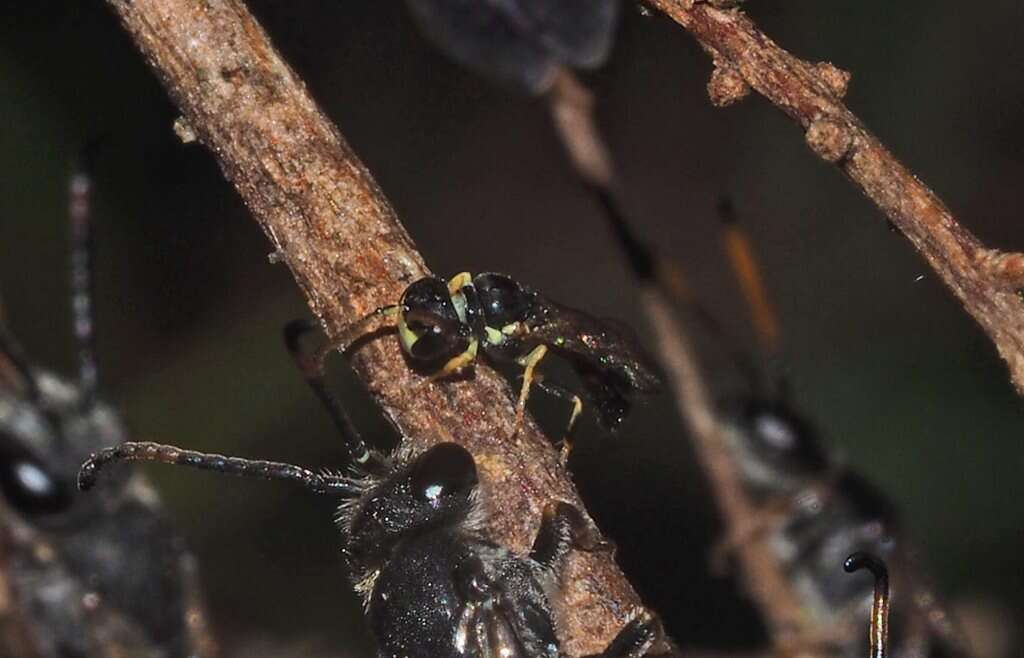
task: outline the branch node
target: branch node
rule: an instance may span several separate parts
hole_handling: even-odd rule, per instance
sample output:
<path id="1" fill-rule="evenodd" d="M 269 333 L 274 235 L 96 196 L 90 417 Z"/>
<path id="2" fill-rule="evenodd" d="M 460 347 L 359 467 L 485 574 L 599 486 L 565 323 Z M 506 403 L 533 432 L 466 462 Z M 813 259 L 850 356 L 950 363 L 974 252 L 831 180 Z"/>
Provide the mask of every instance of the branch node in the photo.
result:
<path id="1" fill-rule="evenodd" d="M 836 163 L 843 159 L 849 151 L 852 145 L 852 135 L 844 124 L 826 117 L 821 117 L 812 121 L 806 132 L 806 140 L 812 151 L 827 162 Z"/>
<path id="2" fill-rule="evenodd" d="M 716 62 L 707 87 L 711 103 L 717 107 L 725 107 L 733 104 L 743 99 L 751 92 L 751 88 L 736 68 L 724 62 Z"/>
<path id="3" fill-rule="evenodd" d="M 982 249 L 977 257 L 979 264 L 983 271 L 1001 287 L 1019 292 L 1024 286 L 1024 253 L 1016 252 L 1005 252 L 995 249 Z"/>
<path id="4" fill-rule="evenodd" d="M 818 75 L 821 80 L 836 99 L 842 99 L 846 94 L 851 78 L 851 73 L 837 67 L 829 62 L 818 62 L 813 65 Z"/>
<path id="5" fill-rule="evenodd" d="M 185 117 L 179 116 L 173 121 L 173 131 L 183 144 L 190 144 L 196 142 L 198 137 L 194 129 Z"/>

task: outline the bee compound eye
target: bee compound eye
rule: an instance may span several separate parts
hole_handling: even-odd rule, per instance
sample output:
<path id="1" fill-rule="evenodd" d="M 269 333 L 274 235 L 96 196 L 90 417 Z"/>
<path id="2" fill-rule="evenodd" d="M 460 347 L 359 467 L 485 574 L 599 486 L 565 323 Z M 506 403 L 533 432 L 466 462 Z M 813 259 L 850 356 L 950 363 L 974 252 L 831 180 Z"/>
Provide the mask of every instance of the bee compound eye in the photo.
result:
<path id="1" fill-rule="evenodd" d="M 41 462 L 23 450 L 15 450 L 8 448 L 0 452 L 0 491 L 8 503 L 22 514 L 30 515 L 59 513 L 70 506 L 72 499 L 71 491 L 67 484 L 57 477 Z"/>
<path id="2" fill-rule="evenodd" d="M 468 451 L 455 443 L 443 443 L 433 447 L 423 454 L 416 463 L 412 477 L 413 492 L 420 499 L 435 505 L 439 504 L 445 499 L 455 495 L 467 495 L 477 483 L 477 473 L 474 459 Z"/>

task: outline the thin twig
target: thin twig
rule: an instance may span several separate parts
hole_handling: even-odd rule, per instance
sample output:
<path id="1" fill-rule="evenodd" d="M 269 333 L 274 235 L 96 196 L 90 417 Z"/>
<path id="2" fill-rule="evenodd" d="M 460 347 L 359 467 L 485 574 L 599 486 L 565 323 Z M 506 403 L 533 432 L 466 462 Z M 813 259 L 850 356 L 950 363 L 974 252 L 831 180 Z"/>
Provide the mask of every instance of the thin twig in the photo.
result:
<path id="1" fill-rule="evenodd" d="M 910 241 L 990 337 L 1009 368 L 1017 392 L 1024 394 L 1024 254 L 1002 252 L 984 247 L 967 229 L 960 225 L 939 198 L 892 155 L 842 102 L 850 75 L 827 63 L 811 63 L 797 58 L 774 43 L 743 13 L 734 9 L 718 9 L 705 2 L 690 0 L 647 0 L 690 32 L 713 59 L 715 69 L 708 87 L 714 104 L 727 105 L 743 97 L 751 87 L 804 127 L 807 143 L 820 158 L 839 167 L 883 212 Z"/>
<path id="2" fill-rule="evenodd" d="M 641 308 L 655 336 L 656 352 L 665 368 L 681 419 L 688 428 L 723 521 L 724 537 L 736 536 L 744 528 L 756 525 L 760 513 L 745 494 L 737 467 L 723 437 L 723 429 L 687 332 L 677 312 L 695 305 L 682 275 L 672 263 L 660 257 L 635 235 L 618 199 L 620 184 L 610 151 L 596 123 L 592 94 L 566 70 L 557 77 L 548 96 L 556 131 L 578 176 L 599 195 L 611 228 L 641 288 Z M 748 591 L 772 630 L 773 640 L 785 642 L 785 635 L 799 630 L 804 617 L 800 599 L 787 580 L 766 536 L 736 544 L 736 556 Z"/>
<path id="3" fill-rule="evenodd" d="M 108 0 L 128 32 L 164 84 L 184 116 L 176 123 L 179 134 L 193 136 L 215 154 L 226 177 L 232 182 L 275 248 L 274 257 L 285 262 L 330 336 L 375 307 L 395 301 L 407 285 L 429 271 L 377 184 L 272 45 L 241 0 Z M 539 524 L 544 505 L 553 498 L 583 505 L 548 441 L 531 422 L 513 437 L 514 410 L 508 384 L 490 369 L 478 365 L 473 379 L 431 382 L 411 371 L 392 337 L 364 342 L 351 358 L 357 373 L 399 431 L 420 450 L 437 441 L 456 441 L 474 453 L 493 514 L 489 530 L 493 538 L 518 551 L 526 551 Z M 569 562 L 558 620 L 565 651 L 571 655 L 599 652 L 626 620 L 638 598 L 609 555 L 575 553 Z"/>

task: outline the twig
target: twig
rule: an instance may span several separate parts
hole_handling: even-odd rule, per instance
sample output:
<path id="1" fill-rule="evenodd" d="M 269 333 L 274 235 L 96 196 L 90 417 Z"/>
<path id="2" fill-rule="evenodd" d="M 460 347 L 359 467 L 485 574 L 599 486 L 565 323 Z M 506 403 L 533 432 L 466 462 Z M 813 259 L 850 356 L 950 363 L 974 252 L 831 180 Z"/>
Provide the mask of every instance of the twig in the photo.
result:
<path id="1" fill-rule="evenodd" d="M 842 102 L 850 75 L 827 63 L 807 63 L 779 47 L 740 11 L 719 9 L 696 0 L 647 0 L 690 32 L 711 56 L 716 67 L 708 87 L 715 105 L 728 105 L 754 89 L 803 126 L 807 143 L 819 157 L 838 166 L 885 214 L 910 241 L 984 329 L 1008 365 L 1012 379 L 1019 393 L 1024 394 L 1024 253 L 1006 253 L 984 247 L 967 229 L 960 225 L 938 197 L 893 156 Z"/>
<path id="2" fill-rule="evenodd" d="M 184 116 L 177 126 L 179 134 L 193 135 L 215 154 L 226 177 L 231 181 L 275 247 L 275 257 L 285 262 L 330 336 L 378 305 L 394 302 L 408 284 L 429 271 L 377 184 L 272 45 L 241 0 L 108 0 L 126 29 L 164 84 Z M 493 513 L 489 530 L 494 539 L 525 552 L 538 526 L 544 504 L 553 498 L 583 505 L 549 443 L 532 422 L 513 438 L 514 411 L 508 384 L 490 369 L 478 365 L 473 379 L 432 383 L 410 371 L 394 339 L 367 340 L 351 358 L 358 375 L 400 432 L 420 450 L 437 441 L 457 441 L 475 454 Z M 608 555 L 576 554 L 570 559 L 558 621 L 565 651 L 571 655 L 600 652 L 640 600 Z"/>
<path id="3" fill-rule="evenodd" d="M 688 307 L 697 307 L 681 273 L 671 261 L 660 257 L 636 235 L 619 202 L 620 184 L 610 151 L 595 121 L 593 97 L 568 71 L 561 71 L 548 95 L 550 108 L 557 133 L 577 174 L 599 197 L 612 230 L 627 262 L 641 287 L 641 308 L 655 335 L 656 352 L 666 370 L 678 410 L 693 439 L 695 451 L 707 477 L 723 522 L 723 537 L 732 537 L 757 524 L 761 510 L 756 509 L 745 494 L 737 467 L 725 441 L 719 416 L 705 385 L 705 381 L 685 327 L 676 312 Z M 785 643 L 792 634 L 805 629 L 800 626 L 804 619 L 800 599 L 785 576 L 766 538 L 752 538 L 736 545 L 736 554 L 747 590 L 771 628 L 774 642 Z"/>

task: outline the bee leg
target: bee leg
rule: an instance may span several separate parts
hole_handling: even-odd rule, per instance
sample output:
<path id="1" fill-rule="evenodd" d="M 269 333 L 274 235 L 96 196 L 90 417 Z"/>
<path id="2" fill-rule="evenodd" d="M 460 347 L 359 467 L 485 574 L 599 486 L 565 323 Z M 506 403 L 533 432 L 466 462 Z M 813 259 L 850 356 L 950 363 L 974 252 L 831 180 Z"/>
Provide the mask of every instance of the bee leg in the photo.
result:
<path id="1" fill-rule="evenodd" d="M 530 388 L 534 378 L 534 371 L 537 365 L 547 353 L 547 347 L 543 344 L 537 346 L 525 356 L 515 360 L 525 368 L 523 375 L 523 379 L 517 404 L 515 424 L 513 431 L 513 435 L 517 434 L 522 425 L 524 419 L 527 399 L 528 399 Z"/>
<path id="2" fill-rule="evenodd" d="M 472 275 L 468 272 L 461 272 L 450 279 L 448 283 L 448 290 L 450 295 L 455 295 L 464 287 L 472 283 Z"/>
<path id="3" fill-rule="evenodd" d="M 660 636 L 660 624 L 652 614 L 645 610 L 641 610 L 636 617 L 624 626 L 604 651 L 585 658 L 643 658 Z"/>
<path id="4" fill-rule="evenodd" d="M 443 367 L 438 371 L 430 375 L 429 381 L 435 381 L 459 372 L 471 364 L 476 360 L 478 352 L 479 341 L 474 337 L 465 351 L 447 361 Z"/>
<path id="5" fill-rule="evenodd" d="M 567 464 L 572 448 L 571 436 L 577 421 L 583 409 L 582 399 L 576 394 L 562 385 L 545 379 L 539 372 L 534 377 L 534 382 L 540 389 L 549 394 L 567 401 L 572 405 L 572 411 L 562 438 L 559 443 L 560 451 L 560 463 L 564 468 Z"/>
<path id="6" fill-rule="evenodd" d="M 564 563 L 564 558 L 572 548 L 586 552 L 604 551 L 613 550 L 613 545 L 602 538 L 593 526 L 591 526 L 576 507 L 563 501 L 551 501 L 545 507 L 540 527 L 530 552 L 530 558 L 545 568 L 557 572 Z"/>

